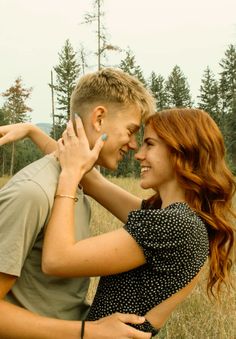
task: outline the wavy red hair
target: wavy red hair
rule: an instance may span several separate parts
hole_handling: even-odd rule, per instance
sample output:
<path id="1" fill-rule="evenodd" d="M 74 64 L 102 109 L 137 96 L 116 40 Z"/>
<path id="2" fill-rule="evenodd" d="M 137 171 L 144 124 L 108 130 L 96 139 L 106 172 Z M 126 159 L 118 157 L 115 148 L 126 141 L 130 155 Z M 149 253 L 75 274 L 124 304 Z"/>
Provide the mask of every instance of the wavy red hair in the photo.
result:
<path id="1" fill-rule="evenodd" d="M 208 293 L 218 298 L 220 292 L 220 288 L 223 282 L 229 287 L 230 282 L 230 272 L 232 265 L 232 254 L 235 241 L 235 232 L 233 220 L 236 216 L 233 210 L 232 202 L 234 194 L 236 190 L 236 184 L 233 176 L 226 164 L 225 159 L 225 149 L 222 135 L 217 125 L 207 112 L 196 109 L 183 108 L 179 109 L 170 109 L 159 112 L 152 116 L 147 120 L 146 125 L 151 126 L 159 138 L 163 140 L 169 149 L 174 169 L 179 183 L 184 189 L 186 193 L 186 200 L 188 203 L 207 224 L 210 244 L 209 263 L 210 267 L 207 288 Z M 148 203 L 156 207 L 160 207 L 161 202 L 158 194 L 148 199 Z"/>

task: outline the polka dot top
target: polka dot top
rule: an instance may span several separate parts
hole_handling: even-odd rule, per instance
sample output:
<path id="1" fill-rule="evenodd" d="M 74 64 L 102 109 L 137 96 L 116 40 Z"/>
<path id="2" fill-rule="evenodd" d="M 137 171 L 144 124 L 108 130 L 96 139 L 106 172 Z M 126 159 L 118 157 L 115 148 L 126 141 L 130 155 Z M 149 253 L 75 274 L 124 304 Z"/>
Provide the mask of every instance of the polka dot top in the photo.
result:
<path id="1" fill-rule="evenodd" d="M 209 250 L 209 245 L 207 229 L 205 224 L 189 206 L 187 203 L 180 202 L 174 203 L 163 209 L 146 209 L 136 210 L 129 213 L 128 220 L 124 228 L 135 240 L 141 247 L 146 258 L 146 263 L 143 265 L 130 271 L 113 275 L 101 277 L 96 294 L 87 319 L 90 320 L 95 320 L 116 312 L 129 313 L 134 313 L 143 316 L 154 307 L 187 285 L 199 271 L 204 264 L 208 256 Z M 158 332 L 147 320 L 144 324 L 133 326 L 143 331 L 150 332 L 154 335 Z"/>

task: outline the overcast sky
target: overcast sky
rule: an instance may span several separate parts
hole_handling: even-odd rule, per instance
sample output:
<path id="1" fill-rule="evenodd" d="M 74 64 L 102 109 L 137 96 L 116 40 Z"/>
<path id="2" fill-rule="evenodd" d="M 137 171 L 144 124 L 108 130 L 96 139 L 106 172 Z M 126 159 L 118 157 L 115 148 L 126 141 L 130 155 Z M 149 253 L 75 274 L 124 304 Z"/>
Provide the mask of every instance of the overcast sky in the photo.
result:
<path id="1" fill-rule="evenodd" d="M 123 49 L 129 48 L 135 53 L 137 63 L 141 66 L 146 78 L 153 71 L 167 78 L 174 66 L 179 65 L 189 81 L 191 91 L 194 99 L 198 93 L 201 77 L 208 64 L 215 73 L 219 72 L 219 62 L 223 57 L 228 45 L 236 43 L 236 0 L 118 0 L 104 0 L 105 24 L 111 43 Z M 81 25 L 84 14 L 92 9 L 93 0 L 0 0 L 0 89 L 1 93 L 11 86 L 17 77 L 21 75 L 25 87 L 33 87 L 32 97 L 28 103 L 32 108 L 32 122 L 51 122 L 51 96 L 48 84 L 50 80 L 50 71 L 58 62 L 58 54 L 68 37 L 76 51 L 82 42 L 86 49 L 96 49 L 94 37 L 95 26 Z M 108 61 L 110 65 L 118 63 L 122 55 L 110 52 Z M 0 104 L 4 103 L 1 98 Z M 93 70 L 92 66 L 89 70 Z"/>

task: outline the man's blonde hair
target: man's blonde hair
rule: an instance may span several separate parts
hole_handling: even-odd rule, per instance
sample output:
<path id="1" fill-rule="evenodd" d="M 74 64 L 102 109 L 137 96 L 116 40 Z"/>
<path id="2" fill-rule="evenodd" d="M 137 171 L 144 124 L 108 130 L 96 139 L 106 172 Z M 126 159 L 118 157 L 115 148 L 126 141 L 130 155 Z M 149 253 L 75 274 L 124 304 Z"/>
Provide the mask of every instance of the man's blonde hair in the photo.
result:
<path id="1" fill-rule="evenodd" d="M 75 113 L 84 115 L 88 106 L 95 104 L 117 104 L 125 107 L 131 105 L 137 105 L 141 112 L 142 117 L 144 120 L 155 112 L 155 101 L 152 95 L 137 78 L 126 73 L 119 69 L 113 68 L 104 68 L 100 70 L 92 73 L 89 73 L 81 77 L 74 90 L 71 97 L 71 112 L 72 120 Z"/>

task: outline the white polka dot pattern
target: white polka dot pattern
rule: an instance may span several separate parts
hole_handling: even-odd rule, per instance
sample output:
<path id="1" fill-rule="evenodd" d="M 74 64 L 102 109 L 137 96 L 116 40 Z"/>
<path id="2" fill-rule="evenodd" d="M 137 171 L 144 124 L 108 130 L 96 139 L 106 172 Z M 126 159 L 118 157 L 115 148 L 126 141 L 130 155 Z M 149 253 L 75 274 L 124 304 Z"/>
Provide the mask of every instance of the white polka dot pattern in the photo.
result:
<path id="1" fill-rule="evenodd" d="M 103 277 L 100 280 L 96 294 L 88 316 L 88 320 L 95 320 L 115 312 L 132 313 L 144 315 L 152 308 L 166 299 L 189 283 L 199 271 L 206 261 L 209 251 L 209 243 L 207 230 L 206 226 L 196 213 L 191 210 L 187 203 L 178 202 L 170 205 L 163 209 L 144 209 L 132 211 L 129 215 L 128 220 L 124 228 L 136 241 L 143 249 L 146 259 L 146 264 L 140 267 L 124 273 Z M 136 328 L 148 331 L 150 330 L 149 326 L 142 328 L 139 324 Z"/>

